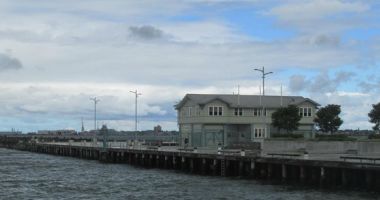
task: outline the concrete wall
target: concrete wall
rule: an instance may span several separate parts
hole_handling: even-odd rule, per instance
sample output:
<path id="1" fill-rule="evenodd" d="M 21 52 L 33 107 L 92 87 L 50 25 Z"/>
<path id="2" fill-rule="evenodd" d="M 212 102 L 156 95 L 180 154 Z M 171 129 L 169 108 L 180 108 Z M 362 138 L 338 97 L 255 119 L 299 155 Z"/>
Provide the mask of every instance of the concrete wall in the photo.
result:
<path id="1" fill-rule="evenodd" d="M 275 140 L 265 140 L 263 144 L 262 149 L 266 152 L 278 152 L 291 151 L 295 151 L 299 149 L 306 149 L 307 152 L 312 153 L 345 153 L 349 150 L 357 150 L 359 154 L 367 154 L 380 153 L 380 142 L 376 142 L 364 141 L 353 142 L 329 141 L 297 141 Z"/>

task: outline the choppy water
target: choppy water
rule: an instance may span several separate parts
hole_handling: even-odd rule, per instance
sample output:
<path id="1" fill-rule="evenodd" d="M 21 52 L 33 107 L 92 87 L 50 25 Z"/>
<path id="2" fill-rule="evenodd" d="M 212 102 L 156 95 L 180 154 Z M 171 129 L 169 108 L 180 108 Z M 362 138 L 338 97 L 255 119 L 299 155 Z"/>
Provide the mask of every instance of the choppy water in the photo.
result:
<path id="1" fill-rule="evenodd" d="M 66 157 L 62 157 L 3 149 L 0 148 L 0 199 L 116 199 L 198 199 L 231 199 L 235 200 L 252 199 L 274 199 L 278 200 L 287 199 L 295 200 L 300 199 L 316 199 L 331 200 L 342 199 L 346 200 L 369 199 L 376 199 L 377 195 L 363 192 L 331 191 L 320 191 L 308 188 L 301 188 L 297 186 L 268 185 L 252 180 L 244 180 L 216 177 L 209 177 L 184 174 L 166 170 L 138 168 L 124 164 L 102 164 L 96 161 L 83 160 Z"/>

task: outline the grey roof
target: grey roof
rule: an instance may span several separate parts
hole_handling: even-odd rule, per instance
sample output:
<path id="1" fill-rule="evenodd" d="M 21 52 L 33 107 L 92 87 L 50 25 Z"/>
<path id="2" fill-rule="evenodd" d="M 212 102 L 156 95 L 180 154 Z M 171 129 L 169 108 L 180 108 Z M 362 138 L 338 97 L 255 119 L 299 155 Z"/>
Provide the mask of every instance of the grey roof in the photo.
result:
<path id="1" fill-rule="evenodd" d="M 264 106 L 268 108 L 276 108 L 281 106 L 281 96 L 272 96 L 250 95 L 239 95 L 227 94 L 188 94 L 175 106 L 178 110 L 185 103 L 190 100 L 193 103 L 198 105 L 203 106 L 208 103 L 215 100 L 219 100 L 226 103 L 230 107 L 239 107 L 252 108 L 257 107 Z M 304 102 L 309 102 L 317 107 L 321 105 L 308 98 L 305 98 L 301 96 L 282 96 L 282 100 L 283 106 L 294 105 L 298 105 Z M 262 103 L 260 105 L 260 98 Z"/>

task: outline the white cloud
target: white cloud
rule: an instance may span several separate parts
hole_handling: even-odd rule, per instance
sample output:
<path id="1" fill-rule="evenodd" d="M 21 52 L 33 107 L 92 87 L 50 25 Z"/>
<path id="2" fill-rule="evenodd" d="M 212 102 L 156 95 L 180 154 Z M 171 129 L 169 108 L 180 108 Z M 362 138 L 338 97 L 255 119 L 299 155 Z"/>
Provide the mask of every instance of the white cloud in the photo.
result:
<path id="1" fill-rule="evenodd" d="M 320 71 L 347 66 L 362 64 L 371 59 L 378 60 L 376 45 L 366 52 L 361 50 L 366 44 L 357 41 L 349 43 L 342 38 L 342 31 L 355 27 L 359 27 L 364 23 L 356 16 L 370 10 L 369 6 L 362 2 L 320 0 L 316 1 L 288 1 L 266 12 L 267 16 L 275 16 L 278 23 L 299 31 L 293 38 L 266 42 L 258 40 L 252 35 L 248 35 L 231 23 L 195 8 L 205 2 L 210 6 L 216 6 L 219 10 L 228 9 L 226 5 L 234 5 L 229 1 L 182 1 L 168 0 L 163 2 L 141 1 L 68 1 L 54 2 L 45 0 L 38 3 L 26 1 L 18 2 L 0 1 L 0 17 L 7 20 L 0 21 L 0 40 L 3 50 L 10 49 L 12 53 L 11 59 L 22 61 L 22 69 L 0 73 L 1 87 L 0 101 L 5 105 L 0 113 L 4 116 L 15 116 L 27 122 L 31 116 L 37 116 L 34 123 L 45 124 L 42 119 L 77 118 L 83 115 L 91 116 L 92 106 L 89 97 L 98 96 L 103 100 L 99 105 L 99 111 L 105 120 L 111 120 L 116 125 L 127 129 L 128 123 L 122 122 L 134 114 L 134 98 L 128 91 L 136 88 L 144 94 L 139 98 L 141 115 L 154 117 L 149 123 L 161 116 L 162 121 L 170 121 L 168 126 L 174 127 L 175 121 L 167 120 L 176 112 L 171 107 L 187 93 L 229 93 L 236 92 L 236 86 L 240 83 L 242 94 L 258 94 L 258 87 L 261 83 L 259 76 L 252 71 L 253 66 L 263 66 L 272 71 L 282 71 L 287 68 Z M 290 87 L 284 86 L 284 94 L 292 94 L 299 91 L 305 92 L 311 88 L 320 89 L 319 97 L 313 93 L 307 94 L 323 103 L 342 101 L 344 105 L 354 104 L 344 99 L 335 99 L 334 96 L 362 97 L 350 91 L 347 94 L 336 89 L 340 82 L 348 82 L 343 75 L 324 79 L 310 80 L 305 77 L 294 77 Z M 269 80 L 267 93 L 279 94 L 279 83 L 288 80 L 280 76 Z M 169 19 L 178 15 L 186 15 L 189 10 L 202 15 L 201 19 L 185 21 Z M 49 120 L 49 124 L 63 126 L 59 122 Z M 328 101 L 324 101 L 326 91 L 331 93 Z M 347 113 L 346 119 L 354 120 L 351 116 L 356 113 Z M 340 17 L 350 14 L 345 21 Z M 66 127 L 73 127 L 72 121 Z M 241 1 L 245 4 L 256 3 Z"/>
<path id="2" fill-rule="evenodd" d="M 290 3 L 286 3 L 275 7 L 268 11 L 267 14 L 276 16 L 283 25 L 293 26 L 302 31 L 311 32 L 321 32 L 319 31 L 328 32 L 334 32 L 360 25 L 360 22 L 352 15 L 357 14 L 362 14 L 369 10 L 370 6 L 362 2 L 358 2 L 335 0 L 316 0 L 312 1 L 302 0 L 290 1 Z M 347 21 L 344 16 L 351 13 L 350 17 L 356 19 Z"/>

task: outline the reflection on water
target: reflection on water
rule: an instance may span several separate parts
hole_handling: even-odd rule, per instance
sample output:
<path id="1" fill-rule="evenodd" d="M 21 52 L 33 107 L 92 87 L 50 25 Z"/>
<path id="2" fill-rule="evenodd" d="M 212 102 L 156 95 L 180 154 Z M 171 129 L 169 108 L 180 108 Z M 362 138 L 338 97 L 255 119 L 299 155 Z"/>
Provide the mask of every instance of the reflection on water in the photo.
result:
<path id="1" fill-rule="evenodd" d="M 96 161 L 81 160 L 76 158 L 62 157 L 3 149 L 0 148 L 0 199 L 147 199 L 151 200 L 156 199 L 237 199 L 289 199 L 293 200 L 300 199 L 316 199 L 331 200 L 342 199 L 346 200 L 369 199 L 376 199 L 377 195 L 363 192 L 331 191 L 320 191 L 308 188 L 299 188 L 299 186 L 270 185 L 255 181 L 192 175 L 157 169 L 146 169 L 138 168 L 124 164 L 102 164 Z"/>

